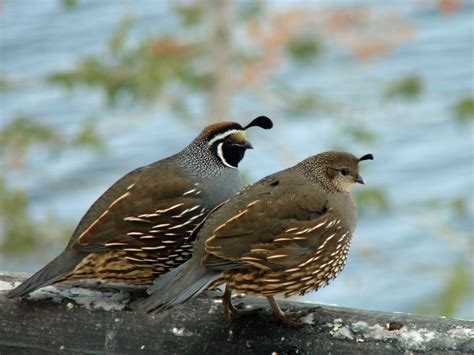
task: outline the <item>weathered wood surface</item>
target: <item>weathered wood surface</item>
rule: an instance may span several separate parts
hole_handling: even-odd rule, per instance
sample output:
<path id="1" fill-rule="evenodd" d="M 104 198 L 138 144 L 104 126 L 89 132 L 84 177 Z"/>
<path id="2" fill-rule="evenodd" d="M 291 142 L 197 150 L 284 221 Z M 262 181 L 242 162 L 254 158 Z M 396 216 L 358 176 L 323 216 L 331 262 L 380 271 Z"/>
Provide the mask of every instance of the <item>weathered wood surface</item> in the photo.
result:
<path id="1" fill-rule="evenodd" d="M 0 354 L 85 353 L 124 353 L 129 354 L 146 353 L 169 354 L 389 354 L 427 352 L 434 354 L 474 353 L 474 322 L 436 317 L 425 317 L 406 314 L 377 312 L 303 303 L 281 302 L 283 308 L 293 307 L 297 310 L 316 307 L 306 319 L 309 325 L 301 329 L 291 329 L 276 322 L 264 300 L 253 298 L 234 299 L 235 303 L 244 302 L 255 307 L 264 307 L 254 316 L 238 319 L 230 326 L 225 320 L 217 292 L 211 292 L 171 311 L 155 316 L 151 316 L 132 311 L 128 307 L 129 301 L 137 296 L 135 292 L 75 288 L 59 291 L 51 286 L 33 294 L 33 300 L 9 300 L 4 297 L 4 292 L 25 278 L 26 274 L 0 273 Z M 397 330 L 387 330 L 387 323 L 392 328 L 401 328 Z"/>

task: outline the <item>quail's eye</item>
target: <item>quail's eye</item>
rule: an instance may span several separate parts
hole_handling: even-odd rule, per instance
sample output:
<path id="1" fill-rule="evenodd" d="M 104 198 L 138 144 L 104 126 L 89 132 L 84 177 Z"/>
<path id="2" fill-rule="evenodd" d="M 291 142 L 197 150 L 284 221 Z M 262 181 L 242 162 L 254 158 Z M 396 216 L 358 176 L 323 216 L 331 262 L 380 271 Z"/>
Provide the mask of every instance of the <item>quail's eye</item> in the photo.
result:
<path id="1" fill-rule="evenodd" d="M 350 173 L 349 169 L 344 168 L 340 170 L 341 174 L 345 176 L 349 175 Z"/>
<path id="2" fill-rule="evenodd" d="M 230 146 L 232 143 L 232 139 L 229 137 L 228 137 L 224 140 L 224 144 L 227 146 Z"/>

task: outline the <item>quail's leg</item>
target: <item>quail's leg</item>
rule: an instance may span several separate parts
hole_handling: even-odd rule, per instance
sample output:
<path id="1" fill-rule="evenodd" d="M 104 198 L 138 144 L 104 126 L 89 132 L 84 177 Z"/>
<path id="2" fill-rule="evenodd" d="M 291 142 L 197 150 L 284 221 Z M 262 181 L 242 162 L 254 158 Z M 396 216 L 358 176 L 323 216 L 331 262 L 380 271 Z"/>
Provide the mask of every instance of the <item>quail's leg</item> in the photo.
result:
<path id="1" fill-rule="evenodd" d="M 242 316 L 247 316 L 255 314 L 258 310 L 256 309 L 244 310 L 238 309 L 232 304 L 231 297 L 231 292 L 230 287 L 226 286 L 224 294 L 222 300 L 224 308 L 224 312 L 226 317 L 229 322 L 230 323 L 231 323 L 233 318 L 235 317 Z"/>
<path id="2" fill-rule="evenodd" d="M 307 324 L 305 323 L 296 321 L 290 318 L 298 318 L 302 316 L 306 315 L 310 312 L 308 311 L 294 312 L 284 313 L 281 309 L 276 301 L 273 296 L 268 296 L 267 299 L 271 307 L 274 314 L 278 320 L 285 324 L 295 328 L 300 328 Z"/>

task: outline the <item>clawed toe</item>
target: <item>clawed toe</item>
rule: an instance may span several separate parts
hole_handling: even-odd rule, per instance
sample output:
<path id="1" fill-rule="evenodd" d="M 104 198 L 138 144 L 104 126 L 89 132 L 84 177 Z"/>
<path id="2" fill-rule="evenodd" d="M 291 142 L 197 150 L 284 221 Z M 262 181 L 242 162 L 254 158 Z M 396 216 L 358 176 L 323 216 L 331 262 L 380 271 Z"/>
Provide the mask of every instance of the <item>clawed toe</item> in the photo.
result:
<path id="1" fill-rule="evenodd" d="M 233 323 L 231 322 L 236 318 L 246 316 L 250 316 L 255 315 L 258 311 L 258 309 L 240 309 L 236 307 L 232 304 L 231 297 L 231 293 L 230 289 L 226 287 L 222 300 L 222 301 L 224 308 L 224 313 L 229 323 Z"/>
<path id="2" fill-rule="evenodd" d="M 301 328 L 309 324 L 302 322 L 298 321 L 299 318 L 304 317 L 314 311 L 314 308 L 309 309 L 295 312 L 292 311 L 288 312 L 283 312 L 274 298 L 270 296 L 267 299 L 271 307 L 274 314 L 278 320 L 284 324 L 297 329 Z"/>

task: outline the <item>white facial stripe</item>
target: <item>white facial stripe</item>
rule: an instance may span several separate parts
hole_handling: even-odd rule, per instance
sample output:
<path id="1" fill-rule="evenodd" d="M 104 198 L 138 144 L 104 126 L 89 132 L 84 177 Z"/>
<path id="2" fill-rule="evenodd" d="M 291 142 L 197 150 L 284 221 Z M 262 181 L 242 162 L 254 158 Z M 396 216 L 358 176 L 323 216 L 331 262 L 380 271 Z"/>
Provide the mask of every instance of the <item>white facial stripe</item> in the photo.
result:
<path id="1" fill-rule="evenodd" d="M 209 147 L 217 141 L 227 137 L 228 136 L 238 132 L 244 132 L 243 130 L 235 129 L 234 130 L 230 130 L 228 131 L 217 135 L 208 142 Z"/>
<path id="2" fill-rule="evenodd" d="M 227 163 L 224 157 L 223 152 L 223 144 L 222 142 L 218 144 L 217 149 L 217 154 L 223 164 L 228 167 L 235 169 L 237 169 L 237 167 L 235 167 Z"/>

